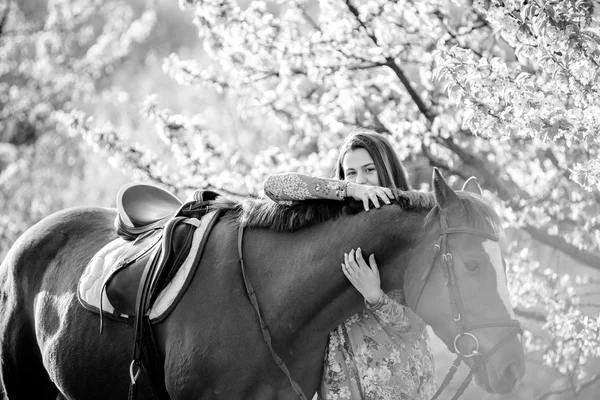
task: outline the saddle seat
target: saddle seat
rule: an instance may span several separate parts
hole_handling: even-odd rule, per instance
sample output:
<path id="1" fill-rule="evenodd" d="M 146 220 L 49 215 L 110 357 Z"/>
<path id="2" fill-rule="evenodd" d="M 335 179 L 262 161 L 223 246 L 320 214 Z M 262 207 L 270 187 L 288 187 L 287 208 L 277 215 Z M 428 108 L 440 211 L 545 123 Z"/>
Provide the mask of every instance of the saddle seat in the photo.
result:
<path id="1" fill-rule="evenodd" d="M 183 204 L 177 197 L 168 191 L 158 186 L 147 183 L 132 182 L 121 187 L 117 195 L 117 202 L 118 216 L 115 222 L 119 235 L 130 240 L 139 234 L 144 233 L 165 225 L 168 220 L 173 217 Z"/>

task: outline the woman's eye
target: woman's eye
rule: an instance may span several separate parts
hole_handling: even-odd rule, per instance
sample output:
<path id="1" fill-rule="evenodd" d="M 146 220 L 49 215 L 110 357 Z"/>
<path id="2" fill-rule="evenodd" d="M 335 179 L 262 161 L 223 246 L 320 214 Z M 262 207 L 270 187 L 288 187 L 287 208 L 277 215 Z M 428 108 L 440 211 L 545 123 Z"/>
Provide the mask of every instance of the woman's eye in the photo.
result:
<path id="1" fill-rule="evenodd" d="M 344 175 L 348 176 L 352 176 L 356 173 L 353 171 L 349 171 L 351 172 L 348 172 Z"/>
<path id="2" fill-rule="evenodd" d="M 371 172 L 375 171 L 375 168 L 368 168 L 364 170 L 366 171 L 364 172 Z"/>
<path id="3" fill-rule="evenodd" d="M 465 261 L 465 266 L 469 271 L 473 271 L 474 272 L 479 271 L 479 264 L 475 261 L 467 261 L 466 263 Z"/>

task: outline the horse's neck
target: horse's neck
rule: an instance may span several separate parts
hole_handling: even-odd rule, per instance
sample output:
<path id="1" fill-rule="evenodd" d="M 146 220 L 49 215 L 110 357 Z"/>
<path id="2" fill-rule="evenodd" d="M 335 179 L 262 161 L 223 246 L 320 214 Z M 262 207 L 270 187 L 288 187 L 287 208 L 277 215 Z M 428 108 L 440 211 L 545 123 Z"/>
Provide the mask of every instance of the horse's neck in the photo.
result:
<path id="1" fill-rule="evenodd" d="M 268 240 L 271 244 L 262 260 L 263 276 L 273 278 L 261 280 L 259 291 L 269 291 L 265 313 L 274 336 L 295 340 L 298 334 L 327 334 L 344 321 L 363 307 L 362 297 L 344 276 L 341 269 L 343 254 L 360 247 L 365 255 L 374 254 L 386 289 L 391 288 L 386 280 L 401 282 L 403 273 L 408 263 L 410 250 L 419 232 L 423 219 L 421 214 L 405 212 L 393 207 L 385 207 L 381 209 L 341 218 L 290 234 L 270 234 Z"/>

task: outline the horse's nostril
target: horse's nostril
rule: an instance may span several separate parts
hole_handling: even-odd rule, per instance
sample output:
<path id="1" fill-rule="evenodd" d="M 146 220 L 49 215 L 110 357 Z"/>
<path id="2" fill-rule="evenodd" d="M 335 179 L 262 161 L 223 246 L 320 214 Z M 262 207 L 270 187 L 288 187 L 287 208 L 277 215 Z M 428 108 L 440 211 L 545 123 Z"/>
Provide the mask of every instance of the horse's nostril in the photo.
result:
<path id="1" fill-rule="evenodd" d="M 504 372 L 504 377 L 506 381 L 512 383 L 510 384 L 514 384 L 520 380 L 520 374 L 519 369 L 517 363 L 513 362 L 507 366 Z"/>

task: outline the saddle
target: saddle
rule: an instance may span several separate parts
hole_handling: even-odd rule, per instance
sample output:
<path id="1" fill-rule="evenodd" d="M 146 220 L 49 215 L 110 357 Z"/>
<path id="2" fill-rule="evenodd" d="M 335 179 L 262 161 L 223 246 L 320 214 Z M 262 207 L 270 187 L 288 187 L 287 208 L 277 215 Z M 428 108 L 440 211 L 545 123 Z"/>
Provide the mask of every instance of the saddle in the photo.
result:
<path id="1" fill-rule="evenodd" d="M 184 204 L 175 196 L 160 187 L 145 183 L 132 183 L 122 187 L 117 196 L 117 204 L 118 214 L 115 220 L 118 235 L 132 243 L 122 256 L 102 285 L 108 299 L 115 309 L 115 313 L 134 317 L 140 312 L 144 315 L 151 307 L 162 289 L 169 283 L 189 255 L 195 231 L 201 224 L 200 220 L 207 216 L 209 202 L 217 198 L 219 193 L 206 190 L 194 192 L 193 200 Z M 138 297 L 143 286 L 147 287 L 142 309 L 136 310 Z M 216 220 L 214 211 L 211 217 L 204 225 L 208 227 L 205 237 Z M 197 252 L 201 253 L 202 245 Z"/>

